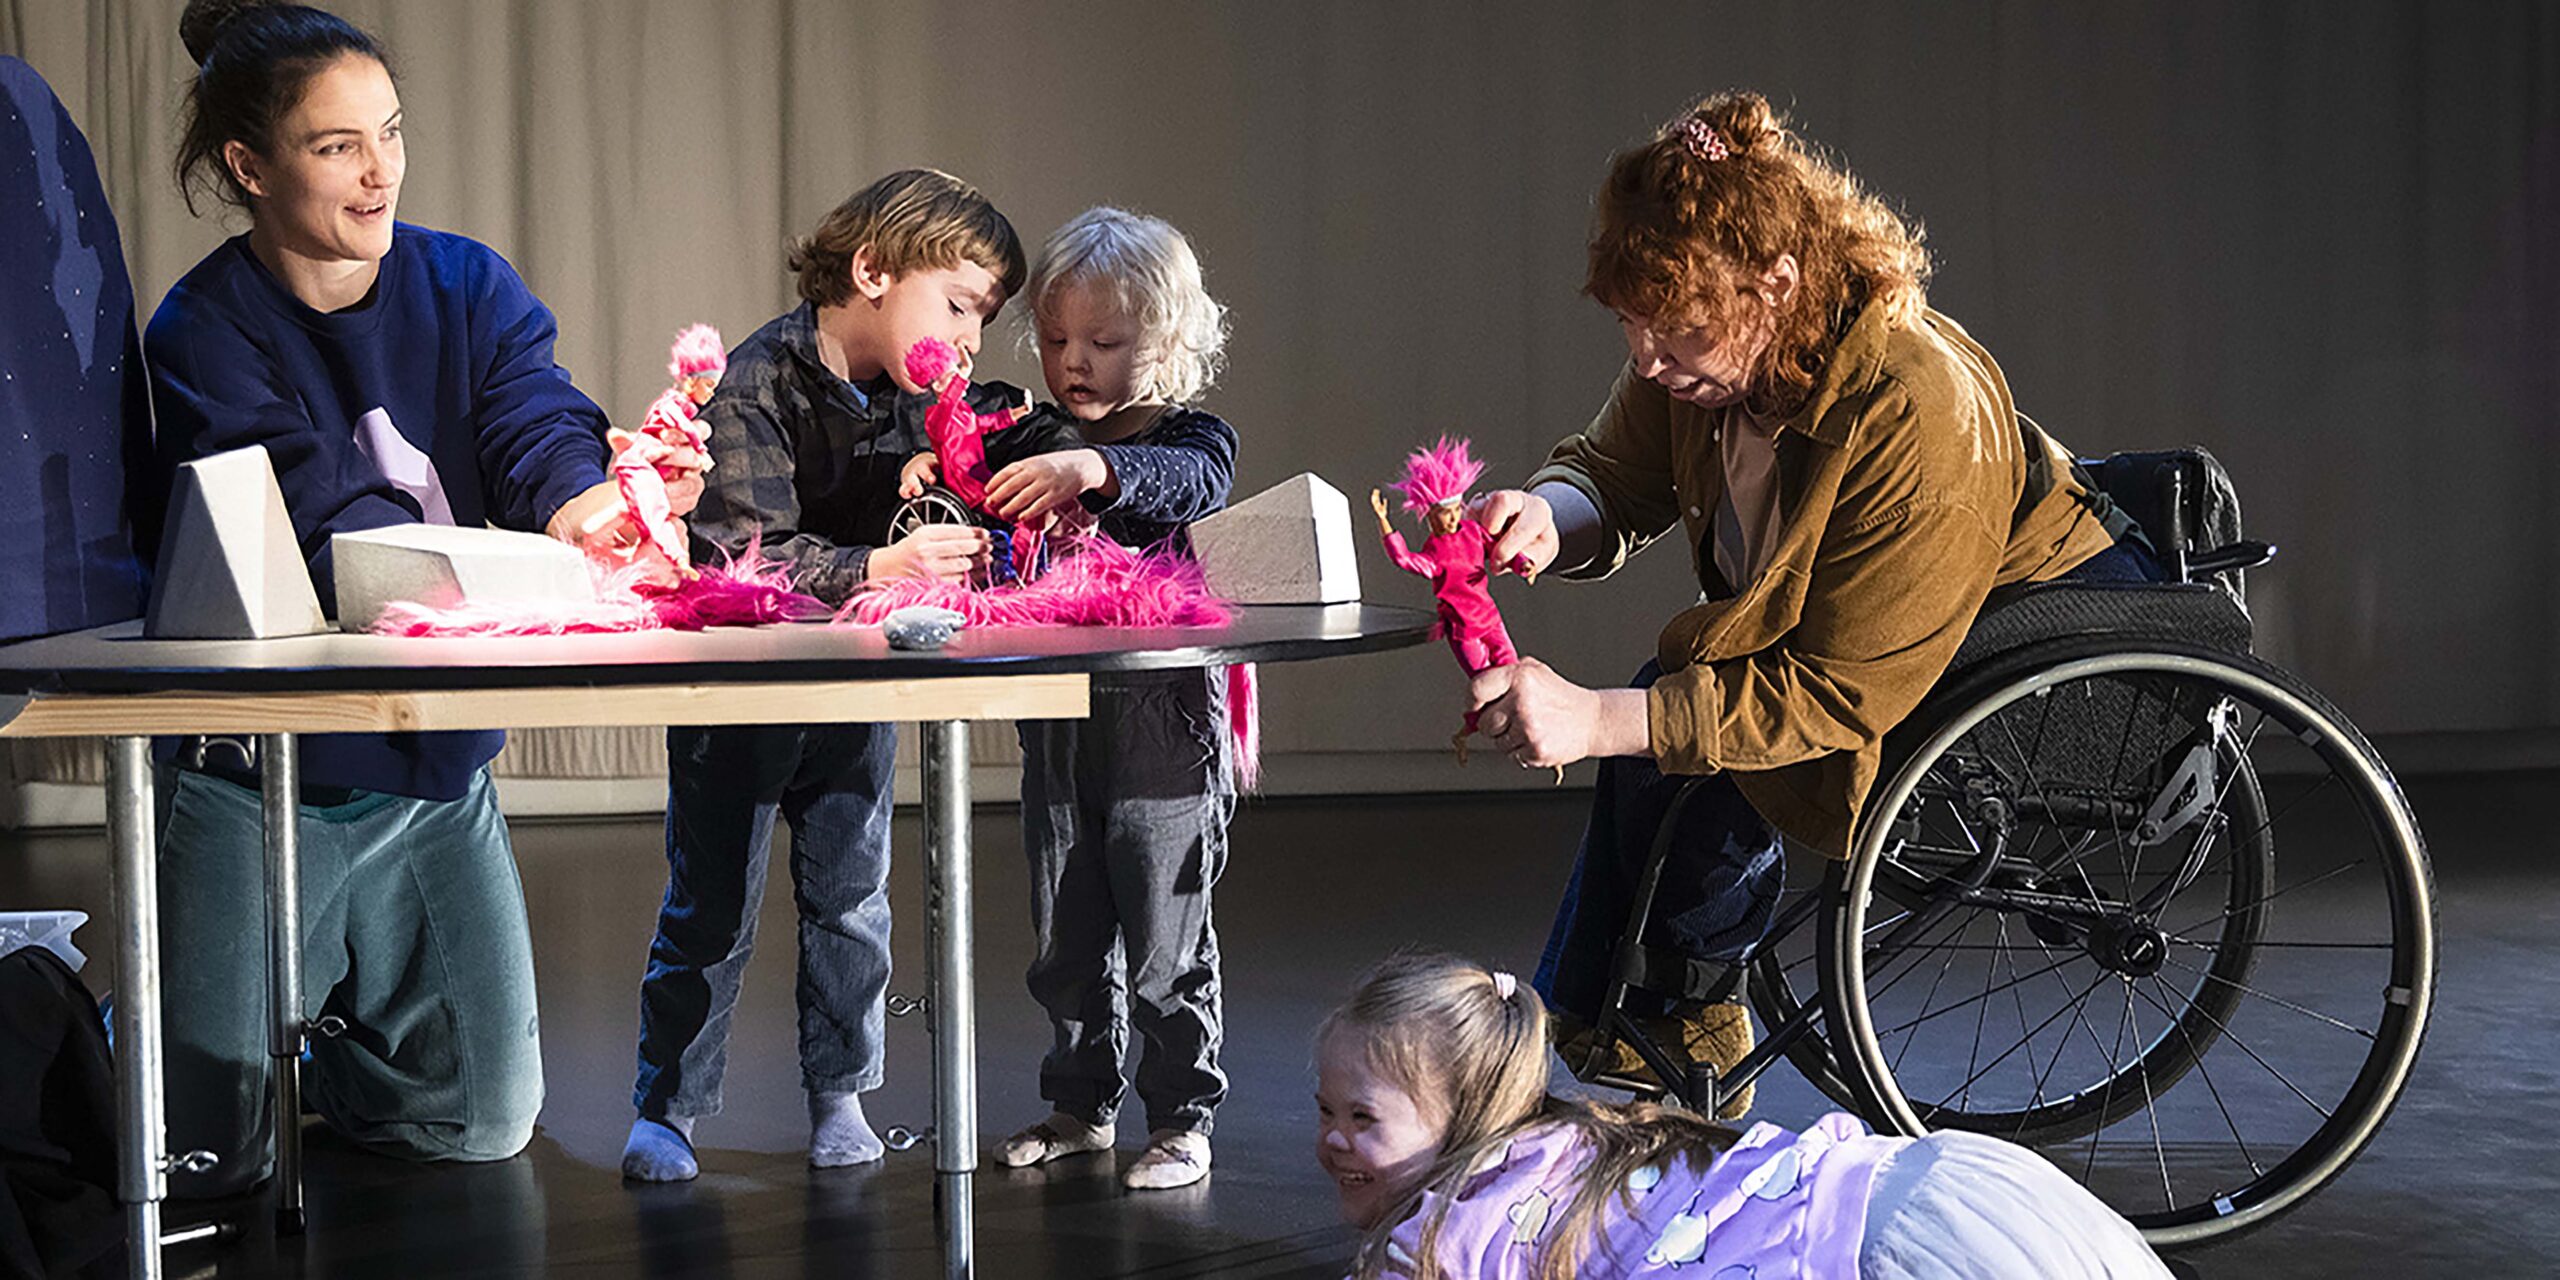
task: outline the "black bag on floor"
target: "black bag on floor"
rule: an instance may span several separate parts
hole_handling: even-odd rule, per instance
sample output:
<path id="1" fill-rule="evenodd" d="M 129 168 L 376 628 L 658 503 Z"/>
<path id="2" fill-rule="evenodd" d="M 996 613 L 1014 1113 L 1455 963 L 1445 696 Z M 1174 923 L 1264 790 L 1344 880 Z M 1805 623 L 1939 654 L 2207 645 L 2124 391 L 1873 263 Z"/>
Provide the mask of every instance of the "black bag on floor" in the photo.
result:
<path id="1" fill-rule="evenodd" d="M 110 1277 L 123 1273 L 123 1221 L 114 1192 L 116 1164 L 114 1140 L 115 1090 L 109 1046 L 95 999 L 63 960 L 44 947 L 26 946 L 0 957 L 0 1186 L 0 1275 L 11 1278 Z"/>

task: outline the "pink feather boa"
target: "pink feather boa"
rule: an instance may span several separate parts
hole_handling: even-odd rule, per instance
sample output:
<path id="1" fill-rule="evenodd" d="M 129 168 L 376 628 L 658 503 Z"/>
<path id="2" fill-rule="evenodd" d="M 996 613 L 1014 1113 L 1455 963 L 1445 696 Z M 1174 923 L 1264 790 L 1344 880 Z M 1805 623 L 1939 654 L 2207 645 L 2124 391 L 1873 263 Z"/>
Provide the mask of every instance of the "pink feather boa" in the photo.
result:
<path id="1" fill-rule="evenodd" d="M 409 637 L 457 637 L 596 634 L 659 630 L 700 630 L 720 626 L 748 626 L 827 617 L 826 603 L 790 590 L 788 566 L 762 559 L 759 546 L 751 545 L 745 555 L 720 568 L 704 567 L 690 580 L 673 587 L 648 583 L 637 566 L 607 571 L 596 564 L 598 600 L 483 603 L 440 608 L 405 602 L 389 605 L 370 628 L 373 633 Z"/>
<path id="2" fill-rule="evenodd" d="M 1146 628 L 1220 627 L 1232 618 L 1228 604 L 1210 593 L 1202 570 L 1190 557 L 1169 551 L 1136 552 L 1099 533 L 1061 530 L 1050 537 L 1059 557 L 1038 580 L 988 588 L 920 579 L 872 586 L 853 598 L 836 616 L 837 625 L 876 625 L 897 609 L 925 604 L 955 610 L 973 627 L 1094 626 Z M 1229 666 L 1228 727 L 1238 788 L 1249 793 L 1259 786 L 1260 729 L 1257 683 L 1252 663 Z"/>

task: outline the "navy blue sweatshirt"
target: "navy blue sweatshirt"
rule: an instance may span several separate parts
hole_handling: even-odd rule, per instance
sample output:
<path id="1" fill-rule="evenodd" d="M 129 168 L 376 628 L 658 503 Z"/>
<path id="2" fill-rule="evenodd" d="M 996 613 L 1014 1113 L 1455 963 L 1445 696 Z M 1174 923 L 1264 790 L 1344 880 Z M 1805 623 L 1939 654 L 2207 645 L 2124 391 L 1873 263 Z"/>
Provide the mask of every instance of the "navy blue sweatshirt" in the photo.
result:
<path id="1" fill-rule="evenodd" d="M 267 448 L 322 604 L 335 611 L 331 534 L 420 521 L 420 504 L 389 482 L 356 442 L 359 419 L 377 411 L 432 462 L 455 523 L 540 531 L 564 502 L 606 478 L 605 416 L 554 361 L 555 320 L 500 254 L 468 238 L 400 224 L 372 292 L 354 307 L 323 314 L 303 304 L 258 262 L 245 236 L 233 237 L 196 266 L 166 295 L 145 334 L 158 429 L 152 482 L 141 487 L 134 516 L 141 548 L 155 557 L 173 471 L 184 461 L 254 444 Z M 504 740 L 499 732 L 312 736 L 303 739 L 302 776 L 313 787 L 353 787 L 432 799 L 456 799 Z"/>

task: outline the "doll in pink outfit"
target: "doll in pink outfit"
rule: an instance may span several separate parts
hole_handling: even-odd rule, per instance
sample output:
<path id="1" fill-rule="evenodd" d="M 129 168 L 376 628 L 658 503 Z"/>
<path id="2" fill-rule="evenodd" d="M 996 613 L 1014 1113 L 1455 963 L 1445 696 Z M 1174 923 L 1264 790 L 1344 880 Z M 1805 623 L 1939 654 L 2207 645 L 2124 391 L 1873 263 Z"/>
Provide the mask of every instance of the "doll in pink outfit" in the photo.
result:
<path id="1" fill-rule="evenodd" d="M 607 434 L 613 453 L 612 468 L 630 517 L 643 530 L 643 542 L 634 554 L 660 556 L 680 579 L 692 576 L 685 533 L 672 514 L 667 482 L 708 471 L 710 463 L 704 452 L 709 431 L 696 420 L 700 408 L 711 396 L 725 367 L 725 346 L 716 328 L 697 324 L 680 331 L 672 347 L 669 371 L 674 383 L 653 402 L 637 432 L 613 428 Z"/>
<path id="2" fill-rule="evenodd" d="M 1399 489 L 1407 511 L 1422 518 L 1431 533 L 1420 552 L 1412 551 L 1390 521 L 1386 501 L 1377 489 L 1371 495 L 1386 551 L 1398 568 L 1431 580 L 1438 607 L 1434 635 L 1444 638 L 1468 675 L 1518 662 L 1518 656 L 1489 591 L 1488 553 L 1491 542 L 1484 528 L 1465 512 L 1466 490 L 1482 475 L 1483 464 L 1471 458 L 1466 441 L 1446 438 L 1407 457 L 1405 477 L 1389 486 Z M 1470 711 L 1452 742 L 1462 765 L 1467 758 L 1466 738 L 1477 730 L 1477 713 Z M 1534 572 L 1524 558 L 1512 566 L 1532 581 Z"/>
<path id="3" fill-rule="evenodd" d="M 965 401 L 970 382 L 959 366 L 959 351 L 940 340 L 928 339 L 916 343 L 905 355 L 905 370 L 915 385 L 934 390 L 937 401 L 926 411 L 925 430 L 933 451 L 934 469 L 921 475 L 938 482 L 969 509 L 984 515 L 989 482 L 993 477 L 983 437 L 1012 426 L 1029 412 L 1028 403 L 992 413 L 978 413 Z M 1020 525 L 1012 531 L 1011 550 L 1017 577 L 1026 576 L 1037 554 L 1040 530 Z"/>

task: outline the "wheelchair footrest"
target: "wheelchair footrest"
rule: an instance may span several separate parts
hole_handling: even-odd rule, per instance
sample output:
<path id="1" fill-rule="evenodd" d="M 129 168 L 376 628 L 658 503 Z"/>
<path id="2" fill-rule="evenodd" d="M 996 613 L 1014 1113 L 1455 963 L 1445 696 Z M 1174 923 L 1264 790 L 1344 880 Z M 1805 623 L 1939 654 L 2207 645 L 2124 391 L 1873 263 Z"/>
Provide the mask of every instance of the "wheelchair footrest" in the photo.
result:
<path id="1" fill-rule="evenodd" d="M 1630 988 L 1655 993 L 1674 1000 L 1701 1003 L 1722 1003 L 1731 997 L 1738 988 L 1744 971 L 1738 963 L 1702 960 L 1675 949 L 1622 943 L 1616 953 L 1616 977 Z"/>

